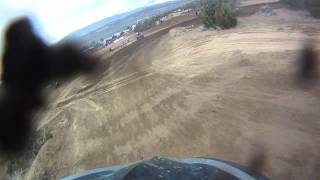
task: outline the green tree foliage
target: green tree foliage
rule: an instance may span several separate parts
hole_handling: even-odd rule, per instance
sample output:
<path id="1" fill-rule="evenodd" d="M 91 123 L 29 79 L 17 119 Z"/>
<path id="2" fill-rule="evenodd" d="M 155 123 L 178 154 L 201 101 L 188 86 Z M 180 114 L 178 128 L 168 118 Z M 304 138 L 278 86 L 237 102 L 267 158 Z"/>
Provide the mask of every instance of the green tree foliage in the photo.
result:
<path id="1" fill-rule="evenodd" d="M 156 18 L 157 17 L 152 17 L 154 18 L 148 18 L 142 21 L 138 22 L 134 30 L 136 32 L 141 32 L 145 31 L 149 29 L 155 24 Z"/>
<path id="2" fill-rule="evenodd" d="M 237 25 L 237 19 L 234 7 L 233 1 L 229 0 L 200 0 L 199 4 L 201 10 L 202 20 L 204 24 L 207 28 L 212 27 L 217 28 L 215 27 L 219 27 L 222 29 L 228 29 L 233 27 Z"/>
<path id="3" fill-rule="evenodd" d="M 127 26 L 126 29 L 131 31 L 132 29 L 132 27 L 131 26 Z"/>
<path id="4" fill-rule="evenodd" d="M 190 2 L 184 6 L 180 8 L 184 10 L 189 9 L 197 9 L 198 8 L 197 1 L 192 1 Z"/>
<path id="5" fill-rule="evenodd" d="M 91 41 L 89 46 L 92 48 L 97 48 L 101 45 L 99 43 L 95 41 Z"/>

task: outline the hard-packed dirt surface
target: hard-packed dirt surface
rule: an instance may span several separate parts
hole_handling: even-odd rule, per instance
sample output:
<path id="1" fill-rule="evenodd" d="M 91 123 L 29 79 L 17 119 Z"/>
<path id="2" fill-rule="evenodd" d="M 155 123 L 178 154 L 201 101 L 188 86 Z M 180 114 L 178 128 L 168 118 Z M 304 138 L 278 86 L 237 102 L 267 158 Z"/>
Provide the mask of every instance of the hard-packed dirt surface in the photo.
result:
<path id="1" fill-rule="evenodd" d="M 58 88 L 52 96 L 51 105 L 37 118 L 40 120 L 38 130 L 44 134 L 41 142 L 31 161 L 30 168 L 26 169 L 26 179 L 53 179 L 90 169 L 132 162 L 158 156 L 182 158 L 197 157 L 211 157 L 234 161 L 246 165 L 255 152 L 260 151 L 264 152 L 267 158 L 263 173 L 274 179 L 320 179 L 320 88 L 303 89 L 298 87 L 294 80 L 295 63 L 304 42 L 308 38 L 318 39 L 320 32 L 320 21 L 310 17 L 304 12 L 278 9 L 272 14 L 259 13 L 239 19 L 239 24 L 235 29 L 220 31 L 206 30 L 198 26 L 189 26 L 173 28 L 167 33 L 152 36 L 142 41 L 130 45 L 104 61 L 110 63 L 110 68 L 106 69 L 103 74 L 92 79 L 79 78 Z"/>

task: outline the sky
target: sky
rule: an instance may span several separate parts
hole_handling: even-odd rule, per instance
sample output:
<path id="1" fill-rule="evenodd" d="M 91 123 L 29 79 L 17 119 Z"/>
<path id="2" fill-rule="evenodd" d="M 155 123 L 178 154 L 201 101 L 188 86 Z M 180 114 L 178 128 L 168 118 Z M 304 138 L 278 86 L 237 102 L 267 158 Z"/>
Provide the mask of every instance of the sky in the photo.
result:
<path id="1" fill-rule="evenodd" d="M 23 16 L 28 16 L 32 21 L 35 28 L 47 43 L 55 43 L 70 33 L 83 27 L 107 17 L 139 8 L 141 7 L 168 1 L 169 0 L 0 0 L 0 30 L 1 36 L 0 53 L 3 42 L 3 34 L 8 23 L 12 19 Z"/>

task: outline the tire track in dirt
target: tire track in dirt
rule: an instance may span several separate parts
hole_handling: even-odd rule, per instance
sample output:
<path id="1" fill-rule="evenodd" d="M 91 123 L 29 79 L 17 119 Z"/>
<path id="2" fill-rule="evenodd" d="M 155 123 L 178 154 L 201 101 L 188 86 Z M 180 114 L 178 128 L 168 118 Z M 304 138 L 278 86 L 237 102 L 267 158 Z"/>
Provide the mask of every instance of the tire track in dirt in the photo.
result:
<path id="1" fill-rule="evenodd" d="M 55 106 L 57 111 L 61 108 L 65 106 L 74 101 L 76 101 L 88 98 L 89 97 L 94 97 L 111 92 L 112 91 L 118 89 L 127 85 L 135 82 L 143 78 L 153 75 L 155 72 L 150 69 L 150 68 L 142 71 L 133 73 L 127 76 L 114 80 L 107 84 L 97 88 L 91 90 L 84 93 L 78 94 L 71 97 L 62 101 L 61 101 L 54 105 Z"/>

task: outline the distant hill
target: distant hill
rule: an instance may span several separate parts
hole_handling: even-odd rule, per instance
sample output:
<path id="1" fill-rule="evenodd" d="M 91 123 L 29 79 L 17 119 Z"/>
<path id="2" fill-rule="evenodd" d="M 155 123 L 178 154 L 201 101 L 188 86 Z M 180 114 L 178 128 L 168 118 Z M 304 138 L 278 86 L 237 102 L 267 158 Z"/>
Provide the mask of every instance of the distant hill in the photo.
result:
<path id="1" fill-rule="evenodd" d="M 190 2 L 189 0 L 177 0 L 175 1 L 170 1 L 165 3 L 159 4 L 154 5 L 141 8 L 125 13 L 112 16 L 99 21 L 92 24 L 74 32 L 73 32 L 61 40 L 60 42 L 63 42 L 76 39 L 78 41 L 82 42 L 83 45 L 87 45 L 92 41 L 98 41 L 102 38 L 106 38 L 111 36 L 114 34 L 124 30 L 129 26 L 136 24 L 136 22 L 145 18 L 150 17 L 164 13 L 169 11 L 183 6 Z"/>
<path id="2" fill-rule="evenodd" d="M 66 37 L 80 37 L 85 35 L 102 27 L 115 21 L 120 20 L 131 14 L 129 13 L 123 13 L 125 14 L 120 14 L 109 17 L 102 20 L 94 23 L 90 25 L 78 30 L 73 32 Z"/>

